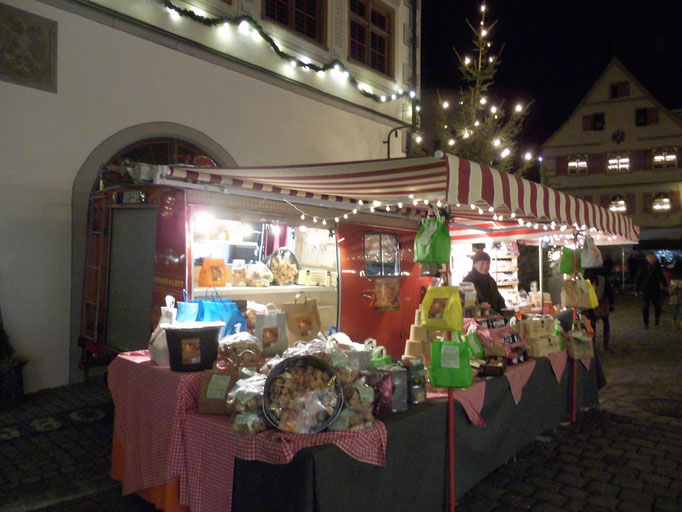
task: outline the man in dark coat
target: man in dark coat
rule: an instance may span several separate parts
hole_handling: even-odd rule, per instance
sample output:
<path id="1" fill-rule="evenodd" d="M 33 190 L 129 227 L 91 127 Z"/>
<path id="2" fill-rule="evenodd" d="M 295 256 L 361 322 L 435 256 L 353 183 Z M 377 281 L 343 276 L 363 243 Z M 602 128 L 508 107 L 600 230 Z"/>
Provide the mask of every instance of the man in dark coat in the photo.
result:
<path id="1" fill-rule="evenodd" d="M 667 284 L 660 264 L 657 257 L 653 252 L 646 255 L 646 263 L 640 271 L 639 277 L 637 281 L 636 292 L 642 295 L 643 299 L 643 304 L 642 311 L 645 330 L 649 328 L 649 314 L 650 304 L 653 304 L 655 316 L 655 325 L 659 325 L 662 308 L 663 293 Z"/>
<path id="2" fill-rule="evenodd" d="M 473 283 L 477 293 L 479 304 L 483 309 L 491 309 L 498 312 L 505 308 L 505 301 L 499 292 L 495 280 L 489 275 L 490 263 L 490 256 L 483 251 L 478 251 L 473 257 L 473 267 L 469 274 L 464 277 L 463 281 Z"/>

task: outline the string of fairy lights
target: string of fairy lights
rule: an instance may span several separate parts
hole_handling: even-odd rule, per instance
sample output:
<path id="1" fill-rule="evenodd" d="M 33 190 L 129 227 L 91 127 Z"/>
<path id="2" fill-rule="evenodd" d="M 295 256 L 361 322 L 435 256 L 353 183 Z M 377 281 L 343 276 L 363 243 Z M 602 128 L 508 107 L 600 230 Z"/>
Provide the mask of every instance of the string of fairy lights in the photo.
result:
<path id="1" fill-rule="evenodd" d="M 275 40 L 258 22 L 249 15 L 207 17 L 203 11 L 197 8 L 184 8 L 180 7 L 169 0 L 159 0 L 175 19 L 179 19 L 184 17 L 210 28 L 216 27 L 220 30 L 229 30 L 235 26 L 242 35 L 249 36 L 254 40 L 266 42 L 278 57 L 288 62 L 291 67 L 316 72 L 321 78 L 330 72 L 339 80 L 346 81 L 355 87 L 359 93 L 368 98 L 381 103 L 391 102 L 404 98 L 414 104 L 416 111 L 420 110 L 419 101 L 414 90 L 408 91 L 401 89 L 385 94 L 377 94 L 371 91 L 370 86 L 358 80 L 340 60 L 335 59 L 323 64 L 316 64 L 306 57 L 298 57 L 284 50 Z"/>

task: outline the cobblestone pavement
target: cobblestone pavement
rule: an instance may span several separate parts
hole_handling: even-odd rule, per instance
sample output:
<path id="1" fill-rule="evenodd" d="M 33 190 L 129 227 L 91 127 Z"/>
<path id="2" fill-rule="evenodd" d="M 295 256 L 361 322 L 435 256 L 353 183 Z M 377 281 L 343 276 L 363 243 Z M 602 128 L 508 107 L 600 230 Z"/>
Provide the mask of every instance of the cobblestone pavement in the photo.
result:
<path id="1" fill-rule="evenodd" d="M 638 297 L 620 296 L 611 317 L 612 335 L 608 352 L 600 353 L 608 384 L 600 393 L 600 407 L 580 412 L 576 424 L 566 423 L 522 449 L 513 460 L 499 468 L 459 500 L 457 510 L 461 512 L 490 511 L 677 511 L 682 508 L 682 330 L 672 326 L 669 312 L 665 312 L 659 327 L 643 330 Z M 91 382 L 30 394 L 21 406 L 0 413 L 0 512 L 33 510 L 63 512 L 113 511 L 150 512 L 156 509 L 136 496 L 121 496 L 121 486 L 108 477 L 112 431 L 110 397 L 103 378 Z M 601 341 L 601 325 L 596 338 Z"/>

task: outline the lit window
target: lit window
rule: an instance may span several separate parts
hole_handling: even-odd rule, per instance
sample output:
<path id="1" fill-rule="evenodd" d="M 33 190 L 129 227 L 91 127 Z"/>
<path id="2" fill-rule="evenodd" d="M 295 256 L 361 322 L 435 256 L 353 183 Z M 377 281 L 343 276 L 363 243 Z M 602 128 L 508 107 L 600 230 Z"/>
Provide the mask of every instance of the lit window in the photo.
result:
<path id="1" fill-rule="evenodd" d="M 265 0 L 263 10 L 265 18 L 280 24 L 296 32 L 321 44 L 325 44 L 325 16 L 324 7 L 326 3 L 321 0 L 309 0 L 305 1 L 289 0 Z"/>
<path id="2" fill-rule="evenodd" d="M 660 213 L 669 211 L 671 207 L 671 201 L 669 195 L 663 193 L 659 193 L 654 197 L 652 207 L 654 211 Z"/>
<path id="3" fill-rule="evenodd" d="M 350 58 L 386 75 L 391 75 L 393 71 L 392 45 L 394 18 L 393 10 L 379 1 L 359 0 L 350 0 Z"/>
<path id="4" fill-rule="evenodd" d="M 568 160 L 568 164 L 567 175 L 576 175 L 587 174 L 588 170 L 587 161 L 587 154 L 581 154 L 579 155 L 570 155 Z"/>
<path id="5" fill-rule="evenodd" d="M 630 169 L 630 158 L 628 154 L 623 152 L 618 153 L 612 153 L 608 155 L 608 165 L 607 169 L 609 173 L 622 172 L 628 172 Z"/>
<path id="6" fill-rule="evenodd" d="M 627 210 L 627 208 L 624 197 L 620 195 L 616 195 L 611 198 L 609 206 L 609 210 L 614 212 L 625 213 Z"/>
<path id="7" fill-rule="evenodd" d="M 677 157 L 677 152 L 675 148 L 661 148 L 654 150 L 653 155 L 653 169 L 673 168 L 678 168 Z"/>
<path id="8" fill-rule="evenodd" d="M 399 238 L 397 234 L 370 232 L 366 232 L 364 236 L 365 272 L 368 277 L 398 276 L 400 273 Z"/>

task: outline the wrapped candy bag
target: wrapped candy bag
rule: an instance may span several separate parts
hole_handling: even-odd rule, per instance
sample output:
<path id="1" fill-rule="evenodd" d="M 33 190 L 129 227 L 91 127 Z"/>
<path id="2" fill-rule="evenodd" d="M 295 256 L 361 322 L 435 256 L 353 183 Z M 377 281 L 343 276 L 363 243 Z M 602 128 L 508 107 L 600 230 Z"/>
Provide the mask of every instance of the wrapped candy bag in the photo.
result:
<path id="1" fill-rule="evenodd" d="M 228 393 L 226 401 L 229 412 L 241 413 L 247 411 L 261 410 L 263 402 L 263 395 L 266 378 L 264 375 L 258 374 L 246 379 L 241 379 L 237 381 L 234 388 Z"/>
<path id="2" fill-rule="evenodd" d="M 258 262 L 248 266 L 246 270 L 246 285 L 253 287 L 266 287 L 270 285 L 274 279 L 274 275 L 264 262 Z"/>

